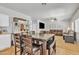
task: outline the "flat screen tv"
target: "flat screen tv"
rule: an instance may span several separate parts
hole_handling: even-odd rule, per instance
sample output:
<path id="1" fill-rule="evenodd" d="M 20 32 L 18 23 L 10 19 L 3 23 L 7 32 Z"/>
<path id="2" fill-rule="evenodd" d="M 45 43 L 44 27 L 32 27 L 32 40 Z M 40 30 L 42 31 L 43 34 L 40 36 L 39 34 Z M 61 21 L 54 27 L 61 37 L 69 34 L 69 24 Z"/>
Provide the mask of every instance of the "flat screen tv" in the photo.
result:
<path id="1" fill-rule="evenodd" d="M 45 28 L 45 24 L 41 22 L 39 22 L 39 29 L 44 29 Z"/>

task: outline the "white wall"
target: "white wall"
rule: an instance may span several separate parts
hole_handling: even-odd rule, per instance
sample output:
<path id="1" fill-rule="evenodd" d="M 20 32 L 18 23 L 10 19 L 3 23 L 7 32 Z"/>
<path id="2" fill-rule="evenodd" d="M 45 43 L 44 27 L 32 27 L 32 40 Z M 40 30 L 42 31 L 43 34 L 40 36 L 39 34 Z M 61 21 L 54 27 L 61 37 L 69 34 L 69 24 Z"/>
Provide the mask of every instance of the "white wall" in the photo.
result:
<path id="1" fill-rule="evenodd" d="M 77 9 L 77 10 L 74 14 L 71 20 L 71 22 L 79 18 L 79 9 Z"/>
<path id="2" fill-rule="evenodd" d="M 9 26 L 9 16 L 2 14 L 0 14 L 0 26 L 2 27 L 4 27 L 7 26 L 5 27 Z"/>
<path id="3" fill-rule="evenodd" d="M 75 31 L 78 32 L 79 32 L 79 19 L 75 20 Z"/>
<path id="4" fill-rule="evenodd" d="M 37 24 L 38 26 L 37 22 L 38 24 L 37 20 L 32 19 L 30 22 L 30 31 L 35 31 L 36 33 L 37 29 Z"/>
<path id="5" fill-rule="evenodd" d="M 78 43 L 79 41 L 79 17 L 76 21 L 75 19 L 75 27 L 76 37 Z"/>
<path id="6" fill-rule="evenodd" d="M 64 21 L 56 21 L 52 22 L 51 30 L 52 29 L 56 29 L 66 31 L 68 26 L 69 26 L 69 23 Z"/>
<path id="7" fill-rule="evenodd" d="M 73 22 L 72 21 L 71 26 L 72 31 L 74 31 L 74 27 L 75 23 Z"/>

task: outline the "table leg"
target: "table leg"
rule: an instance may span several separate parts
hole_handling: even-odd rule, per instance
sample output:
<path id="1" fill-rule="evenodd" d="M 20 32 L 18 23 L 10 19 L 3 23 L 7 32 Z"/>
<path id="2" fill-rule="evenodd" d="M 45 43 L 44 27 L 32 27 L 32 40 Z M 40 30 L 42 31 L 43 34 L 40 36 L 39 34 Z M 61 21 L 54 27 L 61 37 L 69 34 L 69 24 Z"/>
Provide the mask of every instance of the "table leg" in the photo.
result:
<path id="1" fill-rule="evenodd" d="M 43 44 L 43 55 L 46 55 L 46 48 L 47 44 L 46 46 L 46 41 L 44 41 Z"/>

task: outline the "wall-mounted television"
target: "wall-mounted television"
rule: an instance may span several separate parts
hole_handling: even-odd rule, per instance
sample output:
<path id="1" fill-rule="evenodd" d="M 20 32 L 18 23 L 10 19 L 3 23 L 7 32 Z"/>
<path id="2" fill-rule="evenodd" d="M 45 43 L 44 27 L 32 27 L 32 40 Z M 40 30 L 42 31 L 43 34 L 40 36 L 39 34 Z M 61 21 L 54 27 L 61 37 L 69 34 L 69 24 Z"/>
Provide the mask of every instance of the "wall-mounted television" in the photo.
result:
<path id="1" fill-rule="evenodd" d="M 41 22 L 39 22 L 39 29 L 44 29 L 45 28 L 45 24 Z"/>

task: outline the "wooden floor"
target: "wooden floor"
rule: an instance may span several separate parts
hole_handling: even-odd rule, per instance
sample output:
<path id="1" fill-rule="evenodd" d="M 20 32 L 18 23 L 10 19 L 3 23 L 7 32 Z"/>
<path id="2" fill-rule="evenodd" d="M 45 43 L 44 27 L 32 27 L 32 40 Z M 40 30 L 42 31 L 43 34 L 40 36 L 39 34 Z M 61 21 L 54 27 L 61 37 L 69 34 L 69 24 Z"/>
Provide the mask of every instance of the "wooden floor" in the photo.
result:
<path id="1" fill-rule="evenodd" d="M 0 51 L 0 55 L 14 55 L 15 50 L 14 52 L 14 46 L 10 47 L 12 48 L 8 48 L 2 51 Z"/>
<path id="2" fill-rule="evenodd" d="M 74 43 L 76 44 L 69 43 L 65 43 L 62 36 L 55 36 L 56 42 L 56 55 L 79 55 L 79 44 L 78 44 Z M 0 51 L 0 55 L 14 55 L 14 47 L 12 47 L 3 51 Z"/>
<path id="3" fill-rule="evenodd" d="M 69 43 L 65 43 L 65 41 L 64 41 L 62 36 L 57 36 L 55 37 L 56 41 L 56 54 L 59 55 L 79 55 L 79 44 L 75 43 L 76 44 Z"/>

